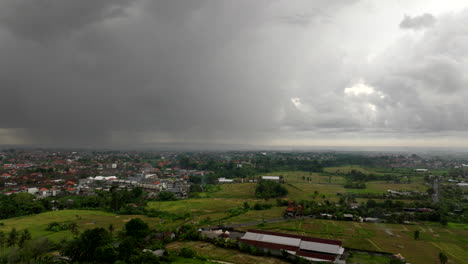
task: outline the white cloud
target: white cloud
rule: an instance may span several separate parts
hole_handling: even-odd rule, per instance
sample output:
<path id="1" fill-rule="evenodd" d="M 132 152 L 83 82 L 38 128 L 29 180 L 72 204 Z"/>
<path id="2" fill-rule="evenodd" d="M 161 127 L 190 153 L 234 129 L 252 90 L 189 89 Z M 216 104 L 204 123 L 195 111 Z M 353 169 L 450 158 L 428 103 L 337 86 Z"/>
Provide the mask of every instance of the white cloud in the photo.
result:
<path id="1" fill-rule="evenodd" d="M 356 96 L 363 95 L 369 95 L 374 93 L 375 91 L 375 89 L 371 86 L 367 84 L 362 80 L 361 80 L 350 87 L 346 87 L 343 92 L 347 95 L 352 95 Z"/>

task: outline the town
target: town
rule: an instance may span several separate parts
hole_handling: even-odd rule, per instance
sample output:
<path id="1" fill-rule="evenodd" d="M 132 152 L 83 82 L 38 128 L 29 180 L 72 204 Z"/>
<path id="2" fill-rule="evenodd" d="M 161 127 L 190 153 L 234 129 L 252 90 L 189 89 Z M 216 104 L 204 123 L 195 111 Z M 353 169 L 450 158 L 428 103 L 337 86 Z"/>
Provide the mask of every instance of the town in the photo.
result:
<path id="1" fill-rule="evenodd" d="M 443 231 L 448 225 L 468 223 L 467 209 L 468 199 L 468 157 L 386 152 L 343 152 L 327 151 L 305 152 L 253 151 L 207 152 L 75 151 L 33 149 L 6 149 L 0 152 L 1 163 L 0 178 L 3 204 L 0 208 L 0 216 L 4 219 L 14 217 L 74 210 L 80 222 L 82 218 L 80 210 L 103 210 L 119 215 L 133 215 L 166 222 L 166 228 L 172 236 L 167 242 L 180 240 L 182 234 L 171 226 L 180 222 L 189 223 L 199 230 L 194 240 L 204 240 L 222 247 L 235 248 L 252 255 L 252 247 L 257 248 L 254 255 L 269 255 L 292 260 L 299 259 L 340 263 L 355 263 L 365 258 L 391 260 L 396 263 L 415 262 L 419 257 L 414 257 L 404 244 L 389 248 L 372 242 L 371 246 L 350 244 L 350 238 L 336 234 L 332 231 L 321 233 L 317 230 L 298 228 L 296 223 L 307 226 L 313 223 L 343 225 L 354 223 L 364 230 L 372 225 L 402 225 L 404 229 L 411 230 L 425 222 L 440 225 Z M 383 235 L 398 240 L 402 235 L 395 228 L 382 228 Z M 172 242 L 165 247 L 165 251 L 185 245 L 180 242 Z M 293 225 L 296 233 L 285 232 L 283 225 Z M 232 241 L 225 245 L 219 239 Z M 6 232 L 9 225 L 3 225 Z"/>

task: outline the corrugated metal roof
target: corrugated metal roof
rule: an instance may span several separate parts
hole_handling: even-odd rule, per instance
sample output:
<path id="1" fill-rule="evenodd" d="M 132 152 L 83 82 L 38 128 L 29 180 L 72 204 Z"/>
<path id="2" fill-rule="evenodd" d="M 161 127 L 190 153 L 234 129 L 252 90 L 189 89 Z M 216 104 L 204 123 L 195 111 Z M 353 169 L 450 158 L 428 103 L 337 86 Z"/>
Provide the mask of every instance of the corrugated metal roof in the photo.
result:
<path id="1" fill-rule="evenodd" d="M 299 246 L 301 248 L 300 249 L 312 251 L 323 252 L 333 254 L 339 254 L 341 246 L 321 243 L 306 241 L 302 241 Z"/>
<path id="2" fill-rule="evenodd" d="M 289 234 L 276 232 L 263 230 L 249 229 L 248 232 L 263 234 L 278 236 L 285 237 L 298 238 L 302 240 L 307 241 L 321 243 L 337 245 L 341 246 L 342 242 L 338 240 L 334 240 L 318 238 L 311 237 L 298 235 Z"/>
<path id="3" fill-rule="evenodd" d="M 240 240 L 249 244 L 267 248 L 288 250 L 292 251 L 293 249 L 298 255 L 300 251 L 303 256 L 305 256 L 330 260 L 334 256 L 343 254 L 344 250 L 341 246 L 341 241 L 324 239 L 295 235 L 281 233 L 261 230 L 255 230 L 248 230 Z"/>
<path id="4" fill-rule="evenodd" d="M 271 243 L 287 245 L 292 246 L 296 246 L 297 248 L 301 242 L 301 240 L 297 238 L 284 237 L 271 235 L 261 234 L 251 232 L 247 232 L 242 238 L 244 239 L 257 241 Z"/>
<path id="5" fill-rule="evenodd" d="M 271 180 L 278 180 L 281 178 L 278 176 L 262 176 L 262 179 Z"/>

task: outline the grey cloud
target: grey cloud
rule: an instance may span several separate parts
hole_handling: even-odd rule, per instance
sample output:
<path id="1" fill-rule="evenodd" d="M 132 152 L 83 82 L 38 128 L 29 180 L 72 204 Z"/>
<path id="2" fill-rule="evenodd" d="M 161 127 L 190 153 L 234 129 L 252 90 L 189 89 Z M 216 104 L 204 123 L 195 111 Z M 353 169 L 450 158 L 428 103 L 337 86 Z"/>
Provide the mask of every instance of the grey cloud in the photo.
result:
<path id="1" fill-rule="evenodd" d="M 427 13 L 424 14 L 419 16 L 410 17 L 412 16 L 405 15 L 404 19 L 401 22 L 399 26 L 403 29 L 412 29 L 417 30 L 433 26 L 436 22 L 436 18 L 431 14 Z"/>
<path id="2" fill-rule="evenodd" d="M 356 133 L 371 131 L 403 131 L 410 133 L 417 131 L 466 130 L 466 107 L 461 103 L 466 95 L 466 63 L 464 59 L 468 56 L 466 30 L 462 25 L 468 17 L 464 14 L 440 19 L 410 51 L 406 42 L 396 46 L 361 72 L 356 66 L 343 63 L 346 56 L 336 45 L 346 40 L 341 34 L 329 33 L 335 22 L 327 24 L 316 23 L 314 10 L 321 10 L 332 22 L 357 1 L 298 1 L 293 9 L 289 1 L 177 1 L 134 0 L 130 1 L 44 1 L 48 6 L 31 1 L 0 1 L 0 113 L 0 127 L 3 136 L 8 129 L 25 142 L 64 145 L 91 146 L 149 144 L 156 142 L 209 143 L 265 143 L 283 136 L 285 129 L 293 134 L 341 132 Z M 359 72 L 378 91 L 386 95 L 383 100 L 378 93 L 362 96 L 345 96 L 343 90 Z M 289 17 L 301 27 L 290 27 L 278 22 L 278 17 Z M 297 109 L 290 100 L 295 97 L 300 97 L 305 109 Z M 375 105 L 375 113 L 369 109 L 369 104 Z M 295 20 L 295 14 L 307 14 Z"/>
<path id="3" fill-rule="evenodd" d="M 308 13 L 299 13 L 280 17 L 279 20 L 287 24 L 289 24 L 295 26 L 308 26 L 312 23 L 316 21 L 321 21 L 326 22 L 331 20 L 331 16 L 327 14 L 326 14 L 319 10 L 315 10 L 314 12 Z"/>
<path id="4" fill-rule="evenodd" d="M 377 99 L 373 102 L 379 103 L 378 119 L 387 121 L 387 128 L 394 131 L 407 132 L 418 132 L 422 133 L 437 132 L 464 131 L 468 130 L 468 108 L 462 99 L 468 97 L 468 77 L 466 73 L 468 69 L 466 49 L 468 45 L 468 38 L 461 36 L 468 36 L 468 30 L 459 28 L 459 25 L 468 18 L 468 11 L 443 17 L 433 28 L 427 30 L 419 41 L 409 49 L 405 39 L 401 41 L 373 64 L 375 68 L 370 70 L 369 78 L 374 86 L 386 95 L 386 99 L 381 101 Z M 445 45 L 456 41 L 457 45 Z"/>
<path id="5" fill-rule="evenodd" d="M 40 1 L 30 0 L 5 0 L 1 2 L 0 15 L 0 24 L 15 34 L 26 38 L 43 40 L 60 35 L 68 34 L 72 31 L 93 23 L 98 22 L 104 19 L 123 15 L 124 8 L 129 5 L 131 0 L 82 0 L 78 1 L 72 0 L 44 0 Z"/>
<path id="6" fill-rule="evenodd" d="M 96 6 L 100 11 L 93 10 L 88 2 L 83 2 L 83 7 L 73 6 L 85 12 L 78 20 L 65 27 L 54 27 L 55 16 L 48 17 L 34 13 L 43 11 L 31 3 L 32 10 L 20 10 L 11 2 L 3 3 L 0 9 L 12 12 L 17 16 L 32 15 L 34 19 L 15 24 L 3 16 L 2 25 L 15 35 L 2 33 L 0 55 L 5 58 L 0 65 L 3 103 L 0 110 L 13 114 L 1 116 L 0 124 L 4 128 L 26 128 L 25 141 L 60 144 L 83 144 L 100 145 L 120 143 L 110 141 L 113 135 L 125 135 L 123 141 L 131 143 L 140 142 L 144 138 L 150 141 L 181 141 L 241 140 L 247 142 L 251 139 L 265 138 L 264 133 L 277 127 L 277 107 L 280 103 L 281 92 L 277 85 L 285 74 L 275 62 L 281 55 L 271 58 L 271 54 L 279 53 L 280 49 L 266 50 L 261 40 L 262 34 L 254 31 L 262 27 L 263 12 L 259 4 L 233 3 L 206 5 L 202 2 L 181 6 L 163 1 L 133 1 L 132 7 L 141 12 L 138 16 L 126 16 L 105 23 L 102 14 L 112 6 L 108 5 L 100 4 Z M 68 38 L 60 38 L 53 41 L 28 42 L 23 39 L 30 33 L 26 30 L 36 19 L 43 31 L 32 37 L 47 40 L 68 33 Z M 68 5 L 55 3 L 51 5 L 59 10 Z M 160 15 L 167 11 L 170 15 Z"/>

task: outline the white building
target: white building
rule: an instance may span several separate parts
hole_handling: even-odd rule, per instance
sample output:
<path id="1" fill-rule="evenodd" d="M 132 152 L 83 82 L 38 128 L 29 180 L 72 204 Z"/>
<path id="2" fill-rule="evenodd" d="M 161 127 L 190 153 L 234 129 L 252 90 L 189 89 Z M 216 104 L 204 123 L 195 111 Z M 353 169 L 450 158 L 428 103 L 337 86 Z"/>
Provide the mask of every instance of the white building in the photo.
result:
<path id="1" fill-rule="evenodd" d="M 428 172 L 428 169 L 415 169 L 415 172 Z"/>
<path id="2" fill-rule="evenodd" d="M 278 181 L 280 180 L 280 176 L 262 176 L 262 180 L 271 180 Z"/>
<path id="3" fill-rule="evenodd" d="M 221 183 L 231 183 L 234 181 L 232 179 L 220 178 L 218 178 L 218 182 Z"/>

